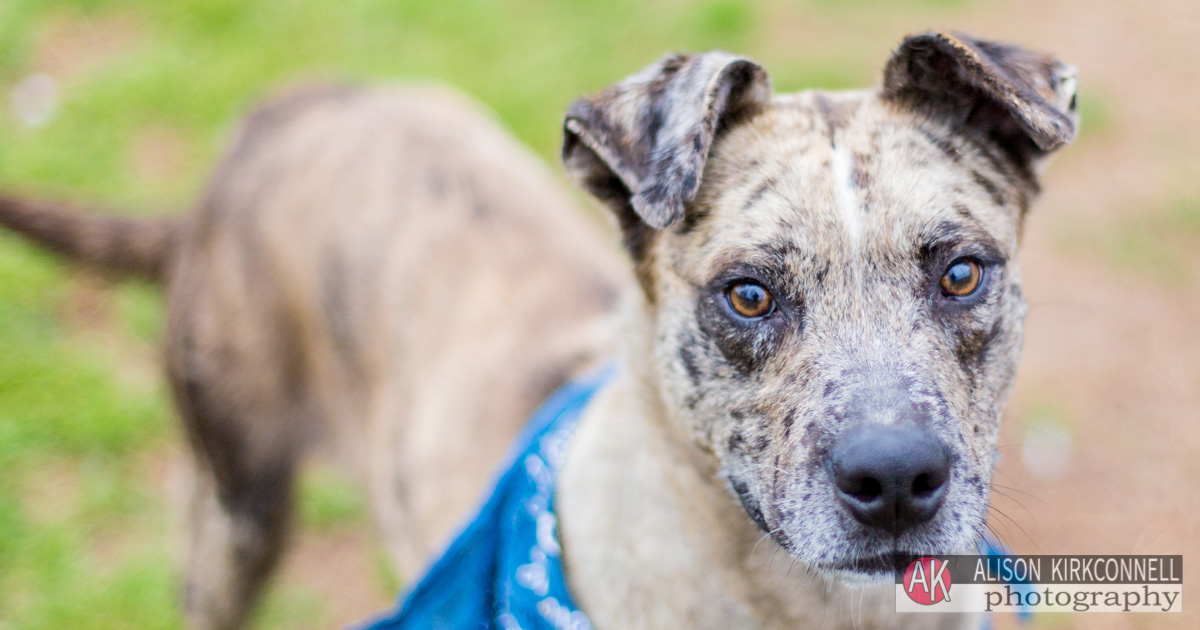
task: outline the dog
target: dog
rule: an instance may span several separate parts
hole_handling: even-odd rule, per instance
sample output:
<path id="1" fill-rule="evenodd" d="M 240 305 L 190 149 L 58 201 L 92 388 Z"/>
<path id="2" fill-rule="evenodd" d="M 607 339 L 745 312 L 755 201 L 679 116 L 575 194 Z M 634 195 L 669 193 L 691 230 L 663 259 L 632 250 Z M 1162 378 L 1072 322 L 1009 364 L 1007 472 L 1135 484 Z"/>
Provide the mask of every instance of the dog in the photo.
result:
<path id="1" fill-rule="evenodd" d="M 511 438 L 547 392 L 615 356 L 615 375 L 588 404 L 567 449 L 556 496 L 564 571 L 573 595 L 596 628 L 976 628 L 972 615 L 901 615 L 894 613 L 891 560 L 902 554 L 969 553 L 984 532 L 997 431 L 1017 363 L 1024 315 L 1016 248 L 1047 157 L 1074 138 L 1076 72 L 1050 56 L 962 35 L 928 34 L 906 38 L 887 61 L 881 86 L 860 92 L 773 94 L 766 71 L 751 60 L 720 52 L 672 56 L 572 106 L 564 121 L 563 159 L 571 178 L 611 210 L 629 263 L 625 265 L 546 171 L 472 106 L 443 91 L 307 91 L 277 99 L 248 118 L 193 213 L 183 220 L 141 223 L 112 220 L 9 197 L 0 202 L 0 222 L 94 266 L 160 278 L 168 292 L 167 368 L 198 469 L 186 581 L 188 620 L 198 628 L 237 628 L 282 549 L 296 464 L 314 444 L 337 444 L 364 478 L 381 532 L 400 571 L 411 576 L 471 507 Z"/>
<path id="2" fill-rule="evenodd" d="M 295 89 L 270 99 L 242 122 L 193 211 L 178 220 L 130 221 L 10 196 L 0 200 L 0 222 L 94 269 L 160 281 L 166 292 L 165 361 L 171 389 L 195 463 L 185 531 L 183 602 L 190 627 L 203 629 L 239 628 L 285 545 L 297 469 L 308 452 L 346 463 L 364 485 L 385 547 L 401 576 L 415 575 L 471 509 L 513 437 L 548 393 L 613 354 L 611 313 L 627 271 L 599 216 L 570 211 L 579 203 L 552 170 L 507 135 L 491 115 L 463 96 L 442 87 L 365 88 L 317 86 Z"/>

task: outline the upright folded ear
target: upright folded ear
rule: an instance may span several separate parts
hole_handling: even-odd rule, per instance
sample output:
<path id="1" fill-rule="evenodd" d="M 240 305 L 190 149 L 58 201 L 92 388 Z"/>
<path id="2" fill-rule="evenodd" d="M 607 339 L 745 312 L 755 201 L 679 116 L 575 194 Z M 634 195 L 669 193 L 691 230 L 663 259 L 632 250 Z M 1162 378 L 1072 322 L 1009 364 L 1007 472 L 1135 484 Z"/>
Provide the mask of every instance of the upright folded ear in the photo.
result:
<path id="1" fill-rule="evenodd" d="M 966 132 L 979 134 L 999 145 L 1024 166 L 1032 166 L 1042 157 L 1074 139 L 1078 120 L 1076 112 L 1076 69 L 1052 57 L 1009 45 L 978 40 L 959 34 L 939 34 L 914 35 L 905 39 L 886 66 L 883 81 L 883 98 L 948 119 Z"/>
<path id="2" fill-rule="evenodd" d="M 720 51 L 694 55 L 672 55 L 596 95 L 575 100 L 565 115 L 563 161 L 577 183 L 614 209 L 625 233 L 626 242 L 636 256 L 647 227 L 662 230 L 684 217 L 686 204 L 695 198 L 709 152 L 717 133 L 734 118 L 768 102 L 771 92 L 767 73 L 756 63 Z"/>

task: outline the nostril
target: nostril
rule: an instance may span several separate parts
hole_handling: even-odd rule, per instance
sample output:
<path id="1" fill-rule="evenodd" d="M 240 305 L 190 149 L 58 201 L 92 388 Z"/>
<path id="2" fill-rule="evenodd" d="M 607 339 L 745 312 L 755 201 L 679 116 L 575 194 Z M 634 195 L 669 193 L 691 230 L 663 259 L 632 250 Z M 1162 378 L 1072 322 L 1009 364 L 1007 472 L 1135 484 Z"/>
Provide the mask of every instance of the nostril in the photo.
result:
<path id="1" fill-rule="evenodd" d="M 838 488 L 845 494 L 855 499 L 864 503 L 869 503 L 880 497 L 883 493 L 883 484 L 877 479 L 872 476 L 865 476 L 849 477 L 842 476 L 838 478 L 837 483 Z"/>
<path id="2" fill-rule="evenodd" d="M 914 497 L 919 498 L 926 498 L 935 493 L 944 483 L 944 477 L 940 475 L 936 475 L 928 473 L 920 473 L 914 479 L 911 486 L 911 492 Z"/>

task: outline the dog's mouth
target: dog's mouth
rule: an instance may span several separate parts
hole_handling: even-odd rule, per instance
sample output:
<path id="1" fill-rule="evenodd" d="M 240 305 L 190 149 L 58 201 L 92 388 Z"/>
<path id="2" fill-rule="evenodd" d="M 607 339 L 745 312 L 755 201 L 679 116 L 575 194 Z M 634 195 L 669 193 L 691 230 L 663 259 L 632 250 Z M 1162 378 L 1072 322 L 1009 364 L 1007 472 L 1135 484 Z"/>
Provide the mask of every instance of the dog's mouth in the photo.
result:
<path id="1" fill-rule="evenodd" d="M 897 551 L 857 557 L 842 561 L 814 565 L 813 568 L 819 572 L 848 584 L 861 585 L 891 583 L 897 573 L 903 571 L 909 561 L 924 554 L 901 550 Z"/>

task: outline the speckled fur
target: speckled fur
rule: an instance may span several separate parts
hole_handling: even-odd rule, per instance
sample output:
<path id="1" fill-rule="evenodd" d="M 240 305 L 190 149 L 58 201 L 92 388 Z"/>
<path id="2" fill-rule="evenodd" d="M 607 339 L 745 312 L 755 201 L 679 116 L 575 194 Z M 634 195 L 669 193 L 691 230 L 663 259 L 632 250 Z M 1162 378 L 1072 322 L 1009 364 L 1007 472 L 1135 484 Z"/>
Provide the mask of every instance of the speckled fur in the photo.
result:
<path id="1" fill-rule="evenodd" d="M 578 181 L 615 211 L 642 283 L 626 310 L 622 376 L 589 410 L 568 456 L 559 496 L 568 578 L 598 628 L 972 627 L 975 618 L 950 615 L 899 616 L 893 612 L 893 591 L 849 565 L 894 552 L 951 553 L 972 551 L 984 531 L 997 432 L 1017 361 L 1025 310 L 1017 258 L 1023 218 L 1038 190 L 1036 175 L 1047 154 L 1074 138 L 1074 70 L 1046 56 L 961 36 L 929 35 L 906 39 L 888 64 L 879 89 L 841 93 L 810 92 L 772 96 L 765 72 L 747 60 L 722 53 L 673 57 L 570 108 L 563 158 Z M 953 462 L 948 497 L 934 519 L 894 537 L 858 524 L 838 501 L 828 470 L 828 450 L 849 425 L 902 421 L 921 422 L 950 447 Z M 967 254 L 987 263 L 982 297 L 971 306 L 941 297 L 937 282 L 951 260 Z M 735 320 L 724 303 L 724 288 L 745 277 L 769 287 L 778 305 L 773 315 L 755 324 Z M 684 184 L 663 193 L 662 175 Z"/>

